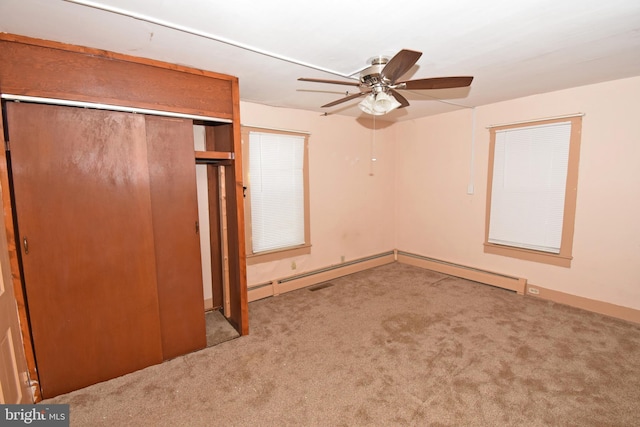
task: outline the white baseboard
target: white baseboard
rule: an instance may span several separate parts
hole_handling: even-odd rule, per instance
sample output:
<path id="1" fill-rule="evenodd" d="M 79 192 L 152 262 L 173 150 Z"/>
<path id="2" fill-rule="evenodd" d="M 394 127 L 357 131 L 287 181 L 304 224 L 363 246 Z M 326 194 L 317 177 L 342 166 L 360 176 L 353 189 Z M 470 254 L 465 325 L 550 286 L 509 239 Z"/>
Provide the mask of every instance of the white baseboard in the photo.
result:
<path id="1" fill-rule="evenodd" d="M 472 267 L 457 264 L 401 251 L 398 251 L 397 261 L 399 262 L 415 266 L 474 281 L 514 291 L 521 295 L 524 295 L 527 280 L 525 279 L 502 274 Z"/>
<path id="2" fill-rule="evenodd" d="M 248 289 L 248 301 L 251 302 L 260 299 L 292 291 L 324 282 L 343 276 L 366 270 L 375 267 L 395 262 L 394 252 L 389 252 L 351 261 L 321 269 L 297 275 L 279 279 L 261 285 L 253 286 Z"/>
<path id="3" fill-rule="evenodd" d="M 640 323 L 640 310 L 591 299 L 561 292 L 556 290 L 548 289 L 529 283 L 526 287 L 527 291 L 526 295 L 531 297 L 543 299 L 597 313 L 635 323 Z"/>

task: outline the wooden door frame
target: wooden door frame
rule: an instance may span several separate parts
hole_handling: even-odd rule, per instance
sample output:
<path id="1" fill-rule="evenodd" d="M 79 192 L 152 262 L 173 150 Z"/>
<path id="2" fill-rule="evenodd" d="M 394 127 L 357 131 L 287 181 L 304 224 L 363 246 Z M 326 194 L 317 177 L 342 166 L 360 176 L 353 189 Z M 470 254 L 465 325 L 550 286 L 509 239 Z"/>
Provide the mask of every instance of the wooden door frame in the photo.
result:
<path id="1" fill-rule="evenodd" d="M 231 322 L 241 335 L 248 335 L 248 302 L 247 293 L 242 170 L 242 158 L 240 128 L 239 87 L 236 77 L 153 60 L 84 47 L 10 34 L 0 34 L 0 93 L 7 94 L 107 104 L 216 118 L 231 121 L 232 134 L 228 149 L 233 172 L 227 175 L 228 216 L 231 220 L 229 225 L 233 235 L 230 262 L 232 289 Z M 18 252 L 16 246 L 14 222 L 15 214 L 10 191 L 2 191 L 2 200 L 8 252 L 25 353 L 31 379 L 38 379 L 22 281 Z M 10 179 L 5 149 L 0 152 L 0 184 L 3 189 L 10 189 Z M 42 400 L 39 389 L 34 388 L 34 401 Z M 44 68 L 50 74 L 46 80 L 40 76 Z M 0 129 L 4 129 L 4 118 L 0 118 Z"/>
<path id="2" fill-rule="evenodd" d="M 4 148 L 0 152 L 0 192 L 4 215 L 4 232 L 0 233 L 6 240 L 0 242 L 0 250 L 4 252 L 7 257 L 8 265 L 3 265 L 3 276 L 0 280 L 4 280 L 5 292 L 13 292 L 13 297 L 16 302 L 16 315 L 20 329 L 21 335 L 19 340 L 22 344 L 20 353 L 14 354 L 18 366 L 26 366 L 28 378 L 23 380 L 28 383 L 24 386 L 29 388 L 29 398 L 31 402 L 40 400 L 40 388 L 31 386 L 31 379 L 38 378 L 35 369 L 35 361 L 29 328 L 24 305 L 25 300 L 20 280 L 17 285 L 14 271 L 19 271 L 19 264 L 17 256 L 15 233 L 13 225 L 13 209 L 11 200 L 7 158 Z M 5 135 L 3 118 L 0 114 L 0 135 Z M 11 274 L 12 280 L 4 279 Z"/>

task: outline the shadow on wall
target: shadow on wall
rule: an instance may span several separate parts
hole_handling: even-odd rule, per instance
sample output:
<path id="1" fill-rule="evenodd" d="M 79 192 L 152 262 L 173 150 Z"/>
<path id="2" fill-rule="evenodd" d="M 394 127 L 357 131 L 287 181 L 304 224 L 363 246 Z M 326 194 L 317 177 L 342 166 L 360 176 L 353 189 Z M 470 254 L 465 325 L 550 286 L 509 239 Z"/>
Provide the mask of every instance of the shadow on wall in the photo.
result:
<path id="1" fill-rule="evenodd" d="M 356 118 L 356 122 L 362 126 L 367 129 L 374 130 L 379 130 L 387 128 L 393 125 L 395 122 L 386 121 L 380 118 L 376 118 L 374 123 L 373 116 L 367 115 Z"/>

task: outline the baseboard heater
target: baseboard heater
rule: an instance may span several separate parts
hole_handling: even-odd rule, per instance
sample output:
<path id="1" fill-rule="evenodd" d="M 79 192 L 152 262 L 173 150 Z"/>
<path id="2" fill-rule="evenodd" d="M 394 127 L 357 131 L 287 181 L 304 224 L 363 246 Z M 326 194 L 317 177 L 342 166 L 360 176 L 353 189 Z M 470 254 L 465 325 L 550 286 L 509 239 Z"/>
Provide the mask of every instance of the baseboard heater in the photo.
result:
<path id="1" fill-rule="evenodd" d="M 395 262 L 395 251 L 386 252 L 358 259 L 295 275 L 252 286 L 248 288 L 248 298 L 249 302 L 321 283 L 343 276 L 366 270 L 375 267 Z"/>
<path id="2" fill-rule="evenodd" d="M 458 264 L 402 251 L 397 251 L 397 261 L 403 263 L 470 280 L 514 291 L 521 295 L 524 294 L 527 281 L 526 279 L 511 276 Z"/>

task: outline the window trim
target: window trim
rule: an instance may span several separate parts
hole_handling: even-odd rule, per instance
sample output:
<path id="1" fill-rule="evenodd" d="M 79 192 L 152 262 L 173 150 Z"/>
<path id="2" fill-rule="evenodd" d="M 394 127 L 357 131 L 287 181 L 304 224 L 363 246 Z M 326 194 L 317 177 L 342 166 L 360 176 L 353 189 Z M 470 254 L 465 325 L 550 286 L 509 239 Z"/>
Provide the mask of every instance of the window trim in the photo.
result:
<path id="1" fill-rule="evenodd" d="M 544 120 L 538 120 L 494 127 L 490 128 L 490 136 L 487 191 L 485 225 L 484 252 L 492 254 L 511 257 L 535 262 L 544 263 L 567 268 L 571 266 L 575 220 L 580 149 L 582 125 L 582 116 L 574 116 Z M 495 147 L 496 131 L 548 124 L 560 123 L 563 122 L 571 122 L 571 130 L 569 144 L 569 151 L 566 183 L 562 232 L 560 252 L 557 254 L 529 249 L 489 243 L 489 233 L 492 193 Z"/>
<path id="2" fill-rule="evenodd" d="M 243 152 L 243 177 L 245 188 L 244 198 L 245 216 L 245 225 L 246 261 L 248 265 L 280 260 L 311 253 L 310 228 L 309 173 L 309 161 L 308 150 L 309 134 L 300 132 L 267 128 L 246 126 L 242 126 L 241 129 Z M 250 132 L 269 133 L 281 135 L 292 135 L 304 138 L 303 163 L 304 209 L 304 244 L 295 246 L 256 253 L 253 252 L 251 215 L 251 186 L 249 174 L 250 160 L 249 150 Z"/>

